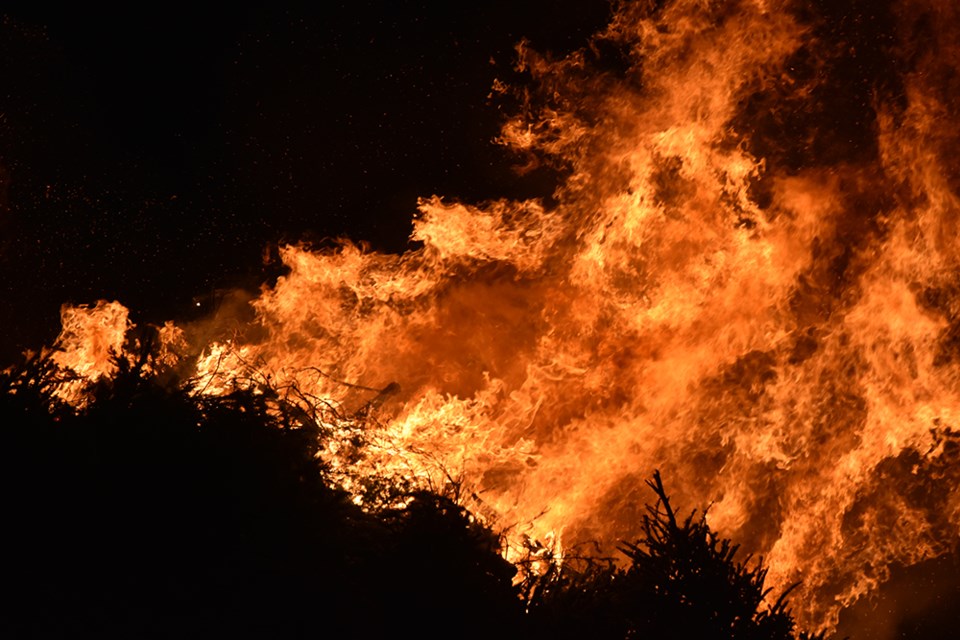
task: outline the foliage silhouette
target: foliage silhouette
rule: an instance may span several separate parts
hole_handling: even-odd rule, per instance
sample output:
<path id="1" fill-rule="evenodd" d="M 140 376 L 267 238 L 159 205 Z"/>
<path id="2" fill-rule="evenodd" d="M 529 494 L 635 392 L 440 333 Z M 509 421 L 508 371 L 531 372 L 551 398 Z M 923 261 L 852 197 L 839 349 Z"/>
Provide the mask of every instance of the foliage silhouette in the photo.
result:
<path id="1" fill-rule="evenodd" d="M 782 598 L 769 608 L 763 608 L 765 568 L 735 561 L 736 548 L 709 530 L 703 517 L 677 520 L 657 473 L 649 483 L 658 500 L 641 522 L 643 537 L 622 547 L 631 564 L 622 570 L 609 560 L 567 558 L 562 565 L 538 559 L 548 569 L 514 586 L 515 567 L 501 557 L 501 539 L 449 496 L 394 486 L 389 508 L 365 512 L 334 481 L 317 454 L 328 436 L 298 405 L 286 405 L 267 389 L 249 387 L 218 398 L 197 395 L 188 383 L 154 372 L 147 339 L 137 358 L 117 357 L 118 374 L 87 389 L 89 402 L 79 411 L 58 400 L 54 390 L 65 374 L 42 356 L 0 373 L 0 503 L 5 508 L 0 633 L 5 637 L 277 637 L 383 637 L 411 633 L 423 637 L 623 638 L 638 637 L 793 639 L 794 623 Z"/>
<path id="2" fill-rule="evenodd" d="M 528 613 L 542 634 L 555 637 L 656 638 L 694 638 L 764 640 L 790 640 L 796 637 L 814 639 L 824 636 L 799 632 L 785 602 L 790 588 L 771 604 L 764 604 L 769 591 L 763 587 L 767 571 L 760 562 L 751 565 L 750 558 L 740 562 L 736 558 L 738 547 L 711 530 L 703 514 L 692 513 L 681 522 L 671 506 L 659 473 L 655 472 L 648 484 L 657 497 L 656 504 L 648 507 L 641 524 L 642 535 L 638 540 L 624 544 L 622 550 L 630 562 L 626 569 L 618 569 L 613 562 L 580 558 L 527 588 Z"/>
<path id="3" fill-rule="evenodd" d="M 652 480 L 647 482 L 659 499 L 648 511 L 642 522 L 643 537 L 637 542 L 625 544 L 624 552 L 632 562 L 621 583 L 632 606 L 628 615 L 633 628 L 662 637 L 695 637 L 761 639 L 789 639 L 794 637 L 795 623 L 786 606 L 786 597 L 793 587 L 789 588 L 769 607 L 763 605 L 770 590 L 763 588 L 767 570 L 760 561 L 751 566 L 750 557 L 741 562 L 735 558 L 739 547 L 710 530 L 704 512 L 698 517 L 694 511 L 681 523 L 670 505 L 659 472 L 655 472 Z"/>
<path id="4" fill-rule="evenodd" d="M 316 456 L 322 437 L 316 428 L 269 410 L 267 396 L 243 390 L 224 397 L 196 399 L 187 388 L 163 386 L 137 366 L 118 358 L 119 374 L 90 390 L 91 403 L 78 413 L 52 396 L 50 362 L 38 357 L 21 369 L 0 375 L 0 431 L 3 440 L 0 488 L 6 532 L 3 553 L 3 599 L 0 632 L 4 637 L 299 637 L 326 634 L 349 637 L 377 637 L 409 625 L 435 637 L 446 636 L 452 606 L 458 617 L 480 621 L 463 635 L 490 635 L 495 629 L 516 624 L 523 610 L 511 587 L 512 570 L 499 555 L 495 537 L 459 508 L 428 496 L 412 496 L 407 512 L 365 514 L 345 492 L 327 484 L 327 471 Z"/>

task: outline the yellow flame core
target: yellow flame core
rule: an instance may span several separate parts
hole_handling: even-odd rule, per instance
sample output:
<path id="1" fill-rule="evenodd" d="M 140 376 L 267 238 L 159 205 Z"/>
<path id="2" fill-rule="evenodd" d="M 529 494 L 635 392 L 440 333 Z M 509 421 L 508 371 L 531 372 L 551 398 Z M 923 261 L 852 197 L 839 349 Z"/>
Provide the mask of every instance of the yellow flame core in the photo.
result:
<path id="1" fill-rule="evenodd" d="M 710 506 L 709 523 L 769 563 L 771 586 L 780 589 L 803 579 L 793 603 L 801 623 L 814 628 L 834 626 L 839 610 L 886 579 L 891 563 L 914 563 L 949 549 L 960 531 L 955 429 L 960 422 L 958 197 L 955 164 L 956 118 L 935 78 L 960 67 L 957 9 L 944 4 L 938 55 L 915 56 L 916 69 L 903 75 L 904 97 L 897 106 L 877 105 L 876 158 L 802 168 L 783 166 L 755 155 L 742 107 L 753 95 L 782 92 L 803 100 L 817 81 L 793 76 L 792 60 L 810 41 L 810 30 L 776 2 L 678 0 L 653 14 L 647 3 L 622 4 L 602 39 L 619 44 L 630 64 L 624 73 L 591 73 L 585 50 L 555 61 L 520 47 L 521 65 L 545 88 L 546 102 L 505 125 L 500 142 L 560 160 L 570 171 L 549 210 L 538 201 L 497 201 L 479 207 L 424 198 L 412 235 L 422 246 L 399 257 L 365 252 L 349 244 L 324 253 L 290 246 L 281 251 L 289 272 L 255 301 L 256 327 L 245 339 L 209 345 L 197 365 L 203 393 L 226 393 L 243 379 L 292 388 L 322 410 L 317 419 L 341 432 L 325 453 L 349 484 L 365 477 L 395 475 L 434 486 L 461 481 L 474 507 L 519 535 L 571 545 L 594 539 L 611 546 L 634 535 L 648 494 L 642 481 L 660 467 L 681 507 Z M 91 332 L 89 309 L 64 316 L 64 347 L 83 335 L 94 346 L 67 349 L 78 353 L 115 344 L 127 318 L 117 311 Z M 65 360 L 63 364 L 92 377 L 110 372 L 99 363 L 86 370 Z M 919 0 L 902 4 L 909 11 L 929 11 Z M 349 444 L 363 430 L 363 452 Z"/>

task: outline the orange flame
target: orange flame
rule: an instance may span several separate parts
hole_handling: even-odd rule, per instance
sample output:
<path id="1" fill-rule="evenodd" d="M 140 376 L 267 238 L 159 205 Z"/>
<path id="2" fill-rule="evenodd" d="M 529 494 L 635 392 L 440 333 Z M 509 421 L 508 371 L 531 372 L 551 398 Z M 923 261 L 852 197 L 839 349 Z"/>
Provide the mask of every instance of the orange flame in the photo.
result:
<path id="1" fill-rule="evenodd" d="M 54 350 L 50 358 L 55 364 L 69 374 L 69 379 L 56 387 L 56 394 L 65 401 L 81 407 L 85 402 L 84 391 L 88 384 L 113 375 L 117 370 L 116 357 L 122 354 L 127 332 L 132 326 L 128 316 L 128 309 L 118 302 L 109 302 L 102 300 L 92 307 L 84 305 L 74 306 L 65 304 L 61 308 L 61 332 L 54 344 Z"/>
<path id="2" fill-rule="evenodd" d="M 421 200 L 412 238 L 422 246 L 401 256 L 368 253 L 349 243 L 325 252 L 288 245 L 280 253 L 289 271 L 252 303 L 258 319 L 243 335 L 207 346 L 196 365 L 202 393 L 223 393 L 240 383 L 294 390 L 338 434 L 326 453 L 348 484 L 389 474 L 434 486 L 460 482 L 473 506 L 516 534 L 571 545 L 594 539 L 611 546 L 634 535 L 646 494 L 643 481 L 655 467 L 664 470 L 681 505 L 710 506 L 710 524 L 766 559 L 774 588 L 804 582 L 793 603 L 802 625 L 831 628 L 841 610 L 887 579 L 892 563 L 912 564 L 950 549 L 960 531 L 955 427 L 960 423 L 960 369 L 958 365 L 958 183 L 952 157 L 959 133 L 945 79 L 960 67 L 960 15 L 948 2 L 908 0 L 897 7 L 909 20 L 889 54 L 912 60 L 901 68 L 903 90 L 893 101 L 878 91 L 863 111 L 876 122 L 872 152 L 804 164 L 783 153 L 762 154 L 772 141 L 818 131 L 767 130 L 788 118 L 780 112 L 844 87 L 823 86 L 822 70 L 849 52 L 822 44 L 815 19 L 796 17 L 785 1 L 747 0 L 725 3 L 677 0 L 659 8 L 644 2 L 622 3 L 607 30 L 582 51 L 557 61 L 520 47 L 520 66 L 538 82 L 521 115 L 506 124 L 500 142 L 555 163 L 567 173 L 551 207 L 536 200 L 465 205 L 434 197 Z M 69 347 L 75 337 L 115 346 L 126 314 L 87 334 L 89 310 L 67 317 L 60 345 L 91 365 L 61 362 L 86 376 L 105 375 L 97 347 Z M 622 53 L 622 69 L 603 70 L 595 59 L 602 43 Z M 914 45 L 910 29 L 923 21 L 937 46 Z"/>

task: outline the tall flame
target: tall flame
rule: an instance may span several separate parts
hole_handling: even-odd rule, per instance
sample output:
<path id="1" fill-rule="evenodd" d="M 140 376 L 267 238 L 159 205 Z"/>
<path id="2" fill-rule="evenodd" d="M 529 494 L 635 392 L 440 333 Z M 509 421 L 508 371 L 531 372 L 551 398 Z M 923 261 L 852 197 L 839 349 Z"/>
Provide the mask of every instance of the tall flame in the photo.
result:
<path id="1" fill-rule="evenodd" d="M 520 67 L 535 79 L 521 114 L 504 126 L 501 142 L 552 164 L 566 176 L 551 205 L 536 200 L 468 205 L 433 197 L 421 199 L 412 237 L 420 247 L 399 256 L 368 252 L 348 243 L 324 252 L 289 245 L 280 252 L 289 271 L 253 302 L 257 321 L 238 336 L 207 346 L 197 365 L 203 393 L 221 393 L 251 377 L 309 400 L 321 421 L 351 431 L 327 452 L 349 478 L 391 474 L 434 485 L 461 482 L 477 508 L 519 534 L 570 545 L 597 539 L 608 548 L 635 535 L 650 471 L 661 468 L 681 506 L 709 506 L 710 525 L 766 559 L 775 588 L 803 580 L 793 605 L 802 625 L 835 626 L 839 611 L 887 579 L 891 565 L 915 563 L 950 550 L 960 532 L 960 477 L 956 426 L 960 425 L 958 177 L 952 155 L 958 138 L 955 76 L 960 67 L 960 9 L 943 0 L 905 0 L 892 7 L 902 25 L 882 51 L 898 74 L 891 87 L 871 86 L 859 109 L 873 140 L 830 141 L 847 135 L 822 119 L 816 103 L 855 87 L 838 86 L 855 46 L 826 40 L 826 19 L 787 0 L 676 1 L 622 3 L 607 29 L 582 50 L 559 60 L 519 47 Z"/>

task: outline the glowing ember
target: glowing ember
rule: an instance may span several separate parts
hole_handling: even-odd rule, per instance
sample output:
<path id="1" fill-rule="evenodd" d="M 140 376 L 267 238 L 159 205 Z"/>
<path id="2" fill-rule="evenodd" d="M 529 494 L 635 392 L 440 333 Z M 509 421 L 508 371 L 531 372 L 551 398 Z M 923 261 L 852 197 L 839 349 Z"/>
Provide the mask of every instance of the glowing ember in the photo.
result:
<path id="1" fill-rule="evenodd" d="M 520 47 L 520 62 L 543 90 L 528 96 L 524 113 L 504 127 L 502 143 L 536 154 L 567 172 L 554 206 L 534 201 L 468 205 L 424 198 L 412 236 L 421 246 L 401 256 L 367 253 L 349 243 L 329 252 L 288 245 L 280 253 L 290 272 L 253 302 L 258 318 L 243 334 L 205 347 L 197 365 L 201 393 L 216 394 L 247 383 L 284 391 L 342 435 L 326 454 L 360 496 L 364 478 L 395 475 L 436 487 L 459 483 L 469 504 L 516 534 L 571 545 L 600 539 L 608 548 L 634 535 L 651 470 L 661 468 L 680 505 L 710 505 L 710 525 L 767 559 L 770 585 L 779 590 L 803 579 L 792 605 L 802 626 L 834 626 L 839 611 L 885 580 L 893 563 L 913 564 L 949 550 L 960 532 L 959 467 L 951 457 L 960 415 L 958 352 L 958 184 L 953 155 L 958 130 L 946 86 L 960 59 L 958 8 L 946 2 L 902 2 L 903 37 L 883 52 L 898 59 L 902 92 L 873 91 L 873 105 L 859 105 L 876 138 L 843 151 L 842 134 L 817 120 L 816 101 L 841 90 L 834 68 L 854 52 L 820 42 L 817 19 L 794 17 L 786 3 L 760 0 L 718 3 L 678 0 L 656 10 L 651 2 L 624 4 L 591 48 L 555 61 Z M 64 312 L 61 364 L 87 377 L 110 374 L 102 356 L 122 342 L 126 313 L 109 305 Z M 617 69 L 603 69 L 598 50 L 620 51 Z M 928 44 L 909 40 L 922 25 Z"/>

